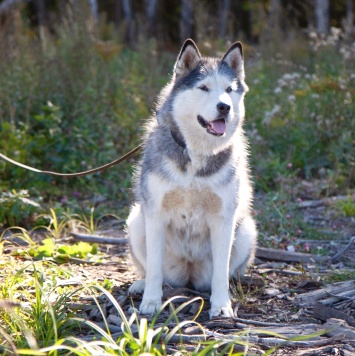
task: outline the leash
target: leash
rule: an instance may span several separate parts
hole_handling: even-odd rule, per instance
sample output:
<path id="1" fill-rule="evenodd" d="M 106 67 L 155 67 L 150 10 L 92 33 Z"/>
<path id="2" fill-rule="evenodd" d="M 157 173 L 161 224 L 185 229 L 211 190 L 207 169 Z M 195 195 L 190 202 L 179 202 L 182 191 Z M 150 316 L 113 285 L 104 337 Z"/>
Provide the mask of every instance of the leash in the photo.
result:
<path id="1" fill-rule="evenodd" d="M 28 166 L 14 160 L 4 155 L 4 154 L 0 153 L 0 158 L 4 159 L 4 160 L 17 166 L 34 172 L 39 173 L 57 176 L 66 177 L 75 177 L 87 175 L 101 171 L 109 168 L 122 162 L 132 156 L 136 153 L 142 148 L 143 144 L 140 144 L 130 151 L 125 154 L 119 158 L 111 162 L 100 167 L 85 171 L 76 173 L 61 173 L 49 171 L 40 170 L 33 167 Z"/>

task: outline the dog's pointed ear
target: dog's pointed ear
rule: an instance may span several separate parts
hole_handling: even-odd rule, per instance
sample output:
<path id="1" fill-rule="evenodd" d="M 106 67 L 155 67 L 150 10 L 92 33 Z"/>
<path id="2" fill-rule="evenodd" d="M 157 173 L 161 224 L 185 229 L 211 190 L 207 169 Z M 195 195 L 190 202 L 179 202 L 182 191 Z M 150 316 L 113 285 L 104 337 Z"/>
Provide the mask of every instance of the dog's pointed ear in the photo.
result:
<path id="1" fill-rule="evenodd" d="M 241 42 L 235 42 L 235 43 L 231 45 L 224 55 L 222 59 L 222 62 L 226 63 L 227 65 L 235 71 L 237 77 L 241 79 L 242 80 L 244 80 L 245 75 L 244 71 L 243 52 L 242 46 Z"/>
<path id="2" fill-rule="evenodd" d="M 178 78 L 186 74 L 192 70 L 196 67 L 201 58 L 201 55 L 194 41 L 188 38 L 184 43 L 182 47 L 177 60 L 174 67 L 174 72 L 177 78 Z"/>

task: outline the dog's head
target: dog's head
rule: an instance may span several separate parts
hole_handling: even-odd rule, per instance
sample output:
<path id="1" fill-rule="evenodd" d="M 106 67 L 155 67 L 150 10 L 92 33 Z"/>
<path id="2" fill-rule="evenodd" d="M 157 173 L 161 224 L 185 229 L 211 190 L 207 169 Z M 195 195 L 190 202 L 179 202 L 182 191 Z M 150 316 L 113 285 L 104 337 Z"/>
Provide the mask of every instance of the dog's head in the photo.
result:
<path id="1" fill-rule="evenodd" d="M 187 143 L 190 148 L 197 145 L 204 150 L 214 149 L 222 146 L 227 143 L 244 117 L 244 110 L 243 97 L 248 88 L 244 81 L 245 77 L 241 42 L 232 44 L 221 59 L 202 57 L 196 45 L 192 40 L 188 38 L 183 45 L 175 65 L 171 92 L 173 99 L 171 108 L 173 117 Z"/>

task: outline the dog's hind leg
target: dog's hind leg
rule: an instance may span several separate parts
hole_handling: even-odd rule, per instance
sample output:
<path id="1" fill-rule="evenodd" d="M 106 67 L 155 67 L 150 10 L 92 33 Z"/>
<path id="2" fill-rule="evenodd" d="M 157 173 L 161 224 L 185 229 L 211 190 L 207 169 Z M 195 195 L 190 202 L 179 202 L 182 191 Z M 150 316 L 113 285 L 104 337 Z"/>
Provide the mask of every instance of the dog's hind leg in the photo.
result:
<path id="1" fill-rule="evenodd" d="M 244 274 L 249 264 L 253 262 L 254 258 L 256 244 L 257 232 L 255 221 L 249 216 L 246 216 L 242 221 L 237 228 L 235 234 L 235 239 L 234 243 L 232 247 L 230 263 L 230 275 L 232 276 L 237 274 L 242 275 Z"/>

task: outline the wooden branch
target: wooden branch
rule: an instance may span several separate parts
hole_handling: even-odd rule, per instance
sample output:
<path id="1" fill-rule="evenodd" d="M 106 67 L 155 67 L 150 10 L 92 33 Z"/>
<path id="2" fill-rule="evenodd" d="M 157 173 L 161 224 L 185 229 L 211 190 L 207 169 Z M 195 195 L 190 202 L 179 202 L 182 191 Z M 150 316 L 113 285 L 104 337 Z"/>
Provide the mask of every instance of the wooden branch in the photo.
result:
<path id="1" fill-rule="evenodd" d="M 309 254 L 297 252 L 293 252 L 268 248 L 260 247 L 256 247 L 256 257 L 272 260 L 288 262 L 308 263 L 312 263 L 316 261 L 320 262 L 321 261 L 326 261 L 330 259 L 327 257 L 321 257 Z"/>
<path id="2" fill-rule="evenodd" d="M 87 242 L 105 244 L 114 244 L 112 245 L 127 244 L 129 239 L 125 238 L 111 238 L 103 236 L 97 235 L 93 235 L 81 234 L 72 232 L 68 234 L 73 237 L 77 240 Z"/>
<path id="3" fill-rule="evenodd" d="M 245 336 L 233 335 L 225 335 L 220 333 L 214 332 L 208 331 L 210 330 L 205 330 L 205 334 L 208 336 L 213 337 L 217 339 L 222 339 L 226 340 L 227 339 L 244 342 L 249 342 L 255 345 L 264 345 L 269 347 L 272 346 L 285 346 L 300 347 L 304 348 L 305 347 L 317 347 L 332 344 L 338 338 L 337 336 L 329 338 L 323 338 L 318 340 L 314 340 L 294 341 L 280 338 L 272 337 L 260 337 L 252 335 Z"/>
<path id="4" fill-rule="evenodd" d="M 300 307 L 307 307 L 314 306 L 317 301 L 323 298 L 327 297 L 331 294 L 335 295 L 338 293 L 340 293 L 353 290 L 355 287 L 355 281 L 346 281 L 344 282 L 338 282 L 318 290 L 313 291 L 296 296 L 295 301 Z"/>
<path id="5" fill-rule="evenodd" d="M 346 339 L 352 342 L 345 342 L 349 344 L 355 341 L 355 328 L 347 325 L 346 321 L 335 318 L 331 318 L 323 325 L 326 329 L 330 330 L 326 333 L 333 337 L 335 337 L 339 335 L 341 335 L 343 340 Z"/>
<path id="6" fill-rule="evenodd" d="M 289 326 L 289 324 L 285 323 L 279 323 L 265 322 L 253 320 L 238 318 L 234 317 L 233 319 L 234 321 L 250 325 L 258 326 L 271 327 Z"/>
<path id="7" fill-rule="evenodd" d="M 261 327 L 255 327 L 251 328 L 251 327 L 245 324 L 237 323 L 236 326 L 240 329 L 247 330 L 253 335 L 261 336 L 266 334 L 273 333 L 280 335 L 285 338 L 289 339 L 301 336 L 311 335 L 316 333 L 325 332 L 325 328 L 321 325 L 317 324 L 303 324 L 299 325 L 277 326 L 272 326 L 260 328 Z M 309 338 L 309 342 L 310 341 L 320 340 L 320 336 L 316 335 Z"/>
<path id="8" fill-rule="evenodd" d="M 323 355 L 327 354 L 331 355 L 335 345 L 330 345 L 332 346 L 327 346 L 315 349 L 312 349 L 303 351 L 299 351 L 297 352 L 297 356 L 308 356 Z"/>
<path id="9" fill-rule="evenodd" d="M 300 276 L 304 275 L 304 273 L 300 271 L 287 270 L 270 268 L 264 268 L 262 269 L 258 268 L 258 273 L 264 274 L 265 273 L 273 273 L 287 275 L 291 275 Z"/>
<path id="10" fill-rule="evenodd" d="M 316 318 L 323 321 L 327 321 L 329 318 L 333 318 L 340 319 L 346 321 L 348 325 L 355 327 L 355 319 L 353 318 L 349 315 L 344 312 L 328 306 L 326 306 L 321 303 L 316 303 L 314 308 L 313 315 Z"/>
<path id="11" fill-rule="evenodd" d="M 346 201 L 350 199 L 355 199 L 355 194 L 351 194 L 353 195 L 340 196 L 336 196 L 317 200 L 308 200 L 300 202 L 298 205 L 299 208 L 314 208 L 320 206 L 327 205 L 325 206 L 331 205 L 337 202 L 342 201 Z"/>
<path id="12" fill-rule="evenodd" d="M 351 237 L 349 242 L 347 246 L 343 247 L 341 251 L 340 251 L 331 258 L 331 262 L 334 263 L 339 261 L 342 256 L 347 250 L 351 248 L 351 247 L 355 242 L 355 236 L 354 236 L 352 237 Z"/>

